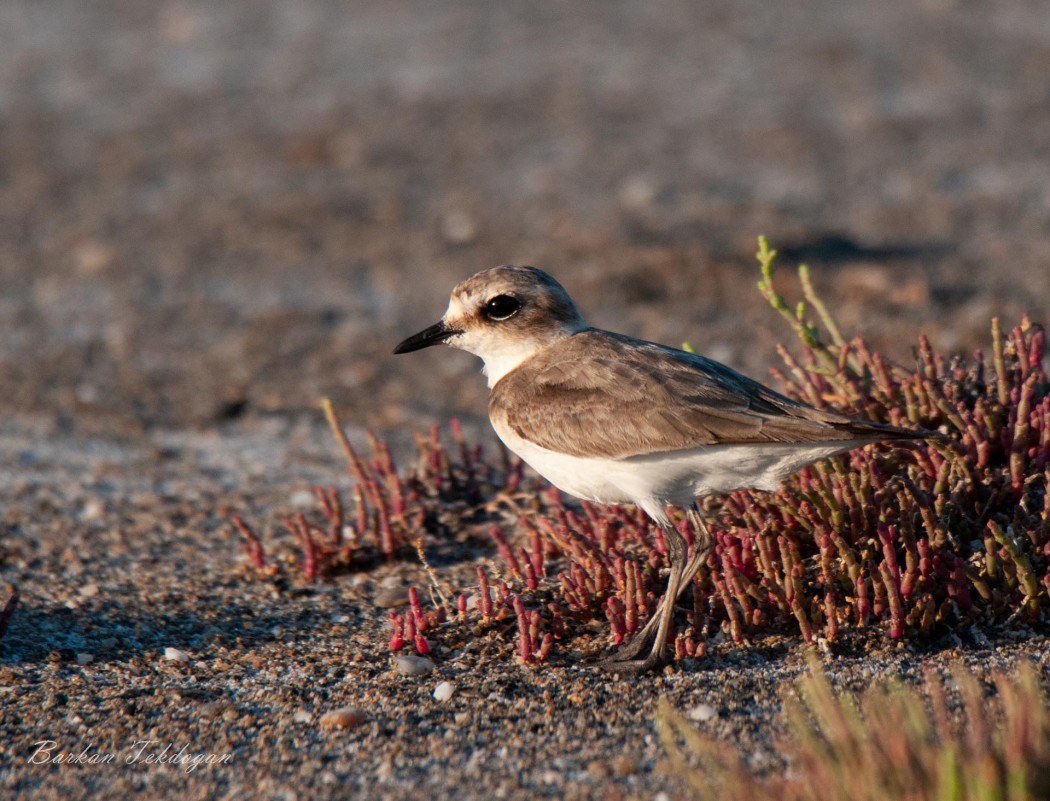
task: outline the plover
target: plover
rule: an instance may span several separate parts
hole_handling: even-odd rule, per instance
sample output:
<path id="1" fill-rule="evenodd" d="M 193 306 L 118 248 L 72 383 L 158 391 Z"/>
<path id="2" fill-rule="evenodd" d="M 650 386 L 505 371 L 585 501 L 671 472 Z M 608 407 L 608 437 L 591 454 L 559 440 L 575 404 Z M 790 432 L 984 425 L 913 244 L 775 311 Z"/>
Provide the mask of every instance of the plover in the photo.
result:
<path id="1" fill-rule="evenodd" d="M 656 613 L 640 633 L 604 663 L 617 670 L 647 670 L 662 664 L 675 603 L 712 548 L 712 539 L 701 519 L 698 498 L 745 488 L 773 490 L 801 467 L 873 442 L 925 438 L 932 434 L 870 422 L 798 403 L 713 360 L 689 352 L 590 327 L 565 289 L 545 271 L 531 267 L 504 265 L 480 272 L 456 286 L 442 320 L 399 344 L 394 352 L 403 354 L 443 342 L 481 357 L 490 388 L 489 417 L 499 438 L 514 453 L 563 492 L 602 504 L 634 503 L 664 530 L 670 565 L 666 591 Z M 684 507 L 700 533 L 692 552 L 667 513 L 668 506 Z M 638 659 L 651 640 L 649 655 Z"/>

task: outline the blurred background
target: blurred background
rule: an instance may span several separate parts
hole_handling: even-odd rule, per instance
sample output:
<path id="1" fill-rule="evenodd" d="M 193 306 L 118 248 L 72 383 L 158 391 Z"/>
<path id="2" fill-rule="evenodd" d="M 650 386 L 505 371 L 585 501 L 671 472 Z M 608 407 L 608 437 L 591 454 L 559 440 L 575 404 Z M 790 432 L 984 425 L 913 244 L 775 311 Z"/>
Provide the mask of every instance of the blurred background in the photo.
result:
<path id="1" fill-rule="evenodd" d="M 280 0 L 4 0 L 0 13 L 0 416 L 78 434 L 116 436 L 315 411 L 318 397 L 332 395 L 349 423 L 387 433 L 418 429 L 457 413 L 481 431 L 487 391 L 476 359 L 444 348 L 393 358 L 392 345 L 440 317 L 453 284 L 483 267 L 510 262 L 542 265 L 565 284 L 594 324 L 673 344 L 688 340 L 700 350 L 767 381 L 776 342 L 791 336 L 754 290 L 756 236 L 765 233 L 782 253 L 782 291 L 794 293 L 793 265 L 805 260 L 842 324 L 907 363 L 920 332 L 952 352 L 986 345 L 992 314 L 1012 325 L 1026 308 L 1043 320 L 1050 305 L 1050 20 L 1044 0 L 869 2 L 733 0 L 574 3 Z"/>

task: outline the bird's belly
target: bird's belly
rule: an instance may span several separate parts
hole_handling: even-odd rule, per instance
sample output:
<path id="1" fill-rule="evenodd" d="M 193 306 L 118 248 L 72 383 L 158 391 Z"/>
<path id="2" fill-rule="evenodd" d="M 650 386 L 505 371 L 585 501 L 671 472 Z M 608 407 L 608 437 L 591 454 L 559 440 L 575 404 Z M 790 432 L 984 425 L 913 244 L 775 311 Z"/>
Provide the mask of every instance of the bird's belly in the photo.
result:
<path id="1" fill-rule="evenodd" d="M 666 505 L 689 506 L 696 498 L 747 488 L 770 490 L 777 488 L 788 476 L 805 466 L 821 459 L 852 449 L 862 443 L 846 441 L 815 443 L 778 443 L 715 445 L 617 459 L 572 456 L 535 445 L 509 431 L 497 429 L 497 433 L 508 448 L 555 486 L 573 496 L 601 503 L 637 503 L 648 509 Z"/>

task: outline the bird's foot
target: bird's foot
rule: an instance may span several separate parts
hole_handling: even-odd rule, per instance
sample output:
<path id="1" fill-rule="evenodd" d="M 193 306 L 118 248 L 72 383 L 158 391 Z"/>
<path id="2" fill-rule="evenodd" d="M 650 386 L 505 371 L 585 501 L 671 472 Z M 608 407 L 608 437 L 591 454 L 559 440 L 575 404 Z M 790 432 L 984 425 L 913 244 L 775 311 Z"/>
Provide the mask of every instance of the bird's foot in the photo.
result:
<path id="1" fill-rule="evenodd" d="M 637 676 L 656 671 L 667 663 L 666 655 L 651 653 L 644 658 L 626 659 L 621 659 L 619 654 L 615 654 L 600 661 L 598 665 L 601 669 L 611 673 L 624 675 Z"/>
<path id="2" fill-rule="evenodd" d="M 599 661 L 598 667 L 611 673 L 618 673 L 630 675 L 639 675 L 657 670 L 667 663 L 665 648 L 650 648 L 653 639 L 645 634 L 644 630 L 629 643 Z M 649 647 L 649 653 L 641 658 L 641 654 Z"/>

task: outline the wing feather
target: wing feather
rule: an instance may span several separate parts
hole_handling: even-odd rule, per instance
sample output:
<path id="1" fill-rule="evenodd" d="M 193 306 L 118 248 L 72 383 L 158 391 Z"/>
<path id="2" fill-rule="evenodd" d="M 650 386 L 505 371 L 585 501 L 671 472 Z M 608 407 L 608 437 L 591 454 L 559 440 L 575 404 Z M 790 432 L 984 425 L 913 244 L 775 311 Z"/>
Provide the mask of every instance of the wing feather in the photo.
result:
<path id="1" fill-rule="evenodd" d="M 502 378 L 491 392 L 489 407 L 492 422 L 541 447 L 581 457 L 621 458 L 715 444 L 798 443 L 913 437 L 919 433 L 852 419 L 839 413 L 815 409 L 789 399 L 719 363 L 697 355 L 590 328 L 554 344 Z"/>

